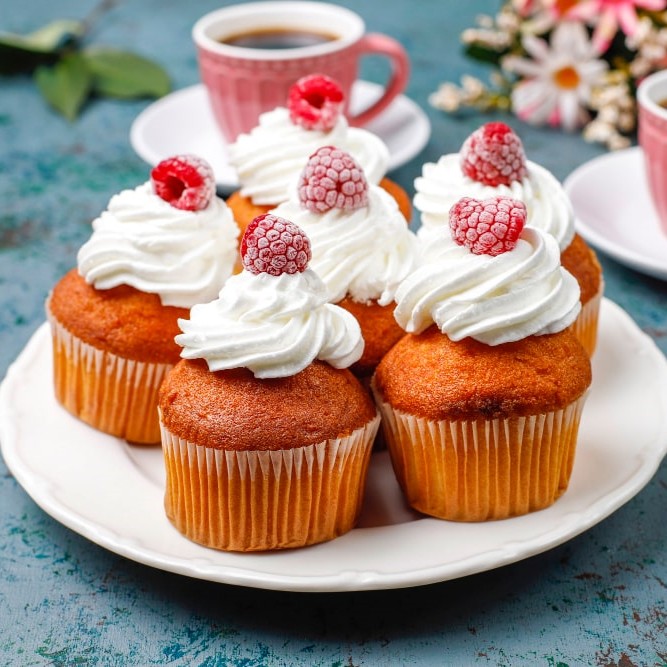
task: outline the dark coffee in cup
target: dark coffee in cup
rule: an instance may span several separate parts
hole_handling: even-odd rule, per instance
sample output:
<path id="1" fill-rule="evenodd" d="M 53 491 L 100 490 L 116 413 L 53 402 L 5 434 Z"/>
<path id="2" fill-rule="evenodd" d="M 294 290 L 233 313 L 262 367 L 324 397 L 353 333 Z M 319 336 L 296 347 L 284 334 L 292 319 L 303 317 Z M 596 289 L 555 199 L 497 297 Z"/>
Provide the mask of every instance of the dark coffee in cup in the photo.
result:
<path id="1" fill-rule="evenodd" d="M 336 80 L 342 89 L 347 104 L 351 98 L 352 88 L 358 77 L 360 60 L 367 55 L 388 58 L 392 73 L 381 97 L 364 110 L 352 112 L 346 106 L 345 111 L 350 126 L 362 126 L 378 115 L 404 90 L 409 74 L 409 59 L 402 45 L 393 38 L 377 33 L 367 33 L 362 18 L 355 12 L 333 3 L 298 0 L 271 0 L 246 2 L 220 8 L 201 17 L 193 27 L 193 37 L 196 44 L 202 80 L 206 86 L 214 115 L 227 141 L 235 141 L 239 134 L 251 131 L 256 125 L 261 114 L 286 104 L 290 87 L 301 77 L 314 74 L 322 74 Z"/>
<path id="2" fill-rule="evenodd" d="M 239 33 L 227 36 L 219 40 L 222 44 L 231 46 L 258 49 L 292 49 L 320 45 L 340 38 L 334 34 L 277 27 Z"/>

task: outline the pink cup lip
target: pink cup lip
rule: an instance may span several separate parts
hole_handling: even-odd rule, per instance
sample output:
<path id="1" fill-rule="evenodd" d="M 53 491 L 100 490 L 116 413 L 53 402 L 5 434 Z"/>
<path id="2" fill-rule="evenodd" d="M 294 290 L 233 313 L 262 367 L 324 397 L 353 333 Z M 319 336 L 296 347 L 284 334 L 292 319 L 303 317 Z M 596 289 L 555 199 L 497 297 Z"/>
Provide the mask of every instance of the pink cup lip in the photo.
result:
<path id="1" fill-rule="evenodd" d="M 365 29 L 365 24 L 359 15 L 344 7 L 327 3 L 296 0 L 278 1 L 273 0 L 266 2 L 251 2 L 218 9 L 203 16 L 194 24 L 192 31 L 192 39 L 199 48 L 222 56 L 247 60 L 291 60 L 323 55 L 339 51 L 353 44 L 363 36 Z M 281 20 L 287 22 L 286 18 L 296 14 L 297 20 L 288 22 L 292 25 L 314 28 L 328 28 L 334 31 L 336 26 L 328 24 L 327 20 L 317 23 L 308 21 L 307 17 L 316 15 L 330 18 L 336 13 L 339 23 L 346 22 L 345 32 L 340 39 L 318 45 L 301 47 L 293 49 L 267 50 L 232 46 L 221 43 L 211 36 L 210 32 L 224 19 L 237 21 L 243 16 L 252 16 L 258 19 L 253 27 L 265 27 L 274 26 Z M 229 30 L 230 33 L 238 32 L 239 28 Z M 219 31 L 218 39 L 226 33 Z"/>
<path id="2" fill-rule="evenodd" d="M 654 115 L 667 121 L 667 109 L 659 105 L 656 100 L 658 99 L 662 100 L 667 99 L 667 70 L 662 70 L 646 77 L 640 84 L 637 90 L 637 99 L 638 105 Z M 661 90 L 660 94 L 656 94 L 656 90 Z"/>

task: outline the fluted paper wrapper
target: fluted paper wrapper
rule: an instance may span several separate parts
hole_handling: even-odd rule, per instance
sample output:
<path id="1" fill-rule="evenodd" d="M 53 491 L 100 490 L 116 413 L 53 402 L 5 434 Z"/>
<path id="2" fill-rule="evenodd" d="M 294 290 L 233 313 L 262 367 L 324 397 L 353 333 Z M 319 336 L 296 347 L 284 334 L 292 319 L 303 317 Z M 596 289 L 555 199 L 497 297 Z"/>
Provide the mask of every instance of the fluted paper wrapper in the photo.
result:
<path id="1" fill-rule="evenodd" d="M 572 333 L 579 339 L 589 356 L 592 357 L 596 347 L 598 331 L 598 325 L 600 308 L 604 290 L 604 284 L 601 282 L 600 291 L 585 304 L 582 304 L 582 308 L 576 320 L 571 326 Z"/>
<path id="2" fill-rule="evenodd" d="M 419 511 L 439 518 L 458 521 L 480 521 L 522 515 L 551 505 L 567 488 L 573 466 L 579 423 L 585 395 L 564 409 L 534 416 L 472 421 L 435 421 L 409 415 L 393 409 L 376 393 L 376 399 L 381 411 L 386 438 L 396 476 L 410 505 Z"/>
<path id="3" fill-rule="evenodd" d="M 229 551 L 252 551 L 298 547 L 330 540 L 352 529 L 360 512 L 372 443 L 381 421 L 378 414 L 373 420 L 348 436 L 298 448 L 272 451 L 234 451 L 201 446 L 177 437 L 162 424 L 162 443 L 167 475 L 165 498 L 166 514 L 175 527 L 188 538 L 206 546 Z"/>
<path id="4" fill-rule="evenodd" d="M 91 346 L 72 334 L 53 317 L 47 306 L 47 313 L 51 326 L 53 345 L 54 388 L 57 400 L 72 414 L 100 431 L 140 444 L 156 444 L 160 442 L 160 432 L 157 411 L 159 387 L 172 365 L 159 363 L 147 363 L 127 359 Z"/>

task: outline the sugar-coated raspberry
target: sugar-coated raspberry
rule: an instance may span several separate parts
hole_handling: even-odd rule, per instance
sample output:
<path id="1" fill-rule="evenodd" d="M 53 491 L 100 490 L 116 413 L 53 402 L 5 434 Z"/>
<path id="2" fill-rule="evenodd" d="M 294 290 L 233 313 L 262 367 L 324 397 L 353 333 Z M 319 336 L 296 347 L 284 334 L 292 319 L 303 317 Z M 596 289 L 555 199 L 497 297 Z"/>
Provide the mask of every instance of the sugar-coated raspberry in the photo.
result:
<path id="1" fill-rule="evenodd" d="M 368 205 L 368 184 L 362 168 L 350 154 L 333 146 L 323 146 L 311 155 L 298 181 L 298 192 L 301 206 L 315 213 L 323 213 L 334 208 L 351 211 Z"/>
<path id="2" fill-rule="evenodd" d="M 465 140 L 460 151 L 460 162 L 463 173 L 471 179 L 490 186 L 509 185 L 515 181 L 520 181 L 526 174 L 526 160 L 522 143 L 520 139 L 509 126 L 501 122 L 491 122 L 480 127 Z"/>
<path id="3" fill-rule="evenodd" d="M 329 131 L 335 126 L 343 109 L 344 97 L 342 89 L 337 81 L 318 73 L 301 78 L 290 87 L 288 95 L 287 105 L 292 122 L 308 130 Z"/>
<path id="4" fill-rule="evenodd" d="M 278 276 L 284 273 L 292 274 L 302 272 L 306 269 L 311 258 L 311 247 L 309 239 L 300 227 L 285 219 L 271 214 L 264 214 L 254 218 L 246 230 L 241 243 L 241 255 L 244 268 L 254 274 L 267 273 L 274 276 Z"/>
<path id="5" fill-rule="evenodd" d="M 527 214 L 524 202 L 508 197 L 494 197 L 482 201 L 468 197 L 463 197 L 451 207 L 449 214 L 449 223 L 453 239 L 460 245 L 467 247 L 475 254 L 484 254 L 495 256 L 514 248 L 525 224 Z"/>
<path id="6" fill-rule="evenodd" d="M 206 208 L 215 194 L 215 179 L 212 167 L 207 161 L 197 155 L 179 155 L 162 160 L 151 172 L 151 180 L 154 192 L 161 198 L 177 209 L 193 211 Z"/>

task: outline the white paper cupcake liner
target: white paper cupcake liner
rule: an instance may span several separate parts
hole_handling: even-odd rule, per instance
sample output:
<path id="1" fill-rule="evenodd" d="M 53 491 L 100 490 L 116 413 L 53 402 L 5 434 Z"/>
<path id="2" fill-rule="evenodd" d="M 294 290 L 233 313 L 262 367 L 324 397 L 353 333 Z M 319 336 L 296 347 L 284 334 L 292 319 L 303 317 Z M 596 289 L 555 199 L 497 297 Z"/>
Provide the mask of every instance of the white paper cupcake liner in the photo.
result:
<path id="1" fill-rule="evenodd" d="M 177 529 L 192 541 L 222 550 L 251 551 L 297 547 L 329 540 L 350 530 L 356 522 L 362 503 L 366 476 L 372 445 L 380 420 L 378 416 L 348 436 L 298 448 L 272 451 L 242 451 L 218 449 L 195 444 L 176 436 L 162 424 L 162 442 L 167 474 L 165 505 L 167 515 Z"/>
<path id="2" fill-rule="evenodd" d="M 396 475 L 410 505 L 423 513 L 445 519 L 464 521 L 478 521 L 504 518 L 527 513 L 551 505 L 567 489 L 573 465 L 579 423 L 586 395 L 563 409 L 534 416 L 472 421 L 436 421 L 413 416 L 393 409 L 376 391 L 376 400 L 380 409 L 387 442 Z"/>
<path id="3" fill-rule="evenodd" d="M 597 343 L 599 313 L 604 291 L 604 282 L 601 281 L 600 288 L 597 294 L 590 299 L 586 304 L 583 304 L 580 312 L 575 322 L 571 325 L 571 329 L 575 336 L 579 339 L 589 356 L 592 357 Z"/>
<path id="4" fill-rule="evenodd" d="M 51 326 L 53 345 L 54 375 L 54 387 L 57 400 L 72 414 L 100 431 L 137 443 L 156 444 L 160 441 L 159 419 L 157 415 L 158 393 L 161 384 L 172 364 L 141 362 L 127 359 L 91 346 L 70 332 L 52 315 L 47 306 L 47 315 Z"/>

